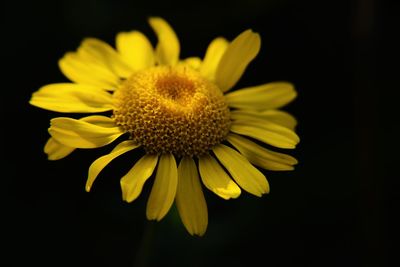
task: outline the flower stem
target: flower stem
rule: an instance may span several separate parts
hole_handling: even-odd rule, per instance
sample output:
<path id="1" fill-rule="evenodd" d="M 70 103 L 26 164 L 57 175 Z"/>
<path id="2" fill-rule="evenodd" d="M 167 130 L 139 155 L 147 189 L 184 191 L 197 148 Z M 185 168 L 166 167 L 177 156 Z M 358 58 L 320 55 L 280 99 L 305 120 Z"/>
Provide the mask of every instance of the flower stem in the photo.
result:
<path id="1" fill-rule="evenodd" d="M 133 266 L 138 267 L 148 266 L 149 254 L 150 256 L 150 250 L 152 246 L 155 233 L 155 225 L 156 223 L 152 221 L 147 221 L 146 224 L 143 234 L 140 246 L 136 254 L 136 255 Z"/>

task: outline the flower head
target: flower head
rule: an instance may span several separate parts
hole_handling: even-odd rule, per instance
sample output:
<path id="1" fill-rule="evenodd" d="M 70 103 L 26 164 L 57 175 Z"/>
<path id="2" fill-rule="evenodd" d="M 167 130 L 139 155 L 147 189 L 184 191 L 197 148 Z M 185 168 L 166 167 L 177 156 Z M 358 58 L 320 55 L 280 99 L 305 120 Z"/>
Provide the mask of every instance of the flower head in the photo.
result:
<path id="1" fill-rule="evenodd" d="M 139 196 L 146 181 L 155 173 L 155 177 L 147 205 L 146 217 L 151 220 L 161 220 L 175 201 L 184 226 L 192 234 L 203 235 L 207 228 L 208 216 L 202 185 L 224 199 L 237 198 L 242 189 L 258 197 L 269 192 L 269 185 L 264 175 L 255 166 L 274 171 L 292 170 L 297 161 L 292 156 L 272 151 L 256 143 L 259 141 L 278 148 L 293 149 L 300 140 L 294 131 L 296 120 L 288 113 L 278 110 L 296 97 L 296 92 L 291 84 L 286 82 L 269 83 L 228 92 L 238 81 L 248 65 L 260 51 L 260 35 L 250 30 L 245 31 L 230 42 L 220 37 L 213 40 L 208 47 L 203 59 L 195 57 L 179 59 L 180 46 L 177 36 L 168 23 L 160 18 L 150 18 L 149 22 L 158 37 L 158 43 L 155 49 L 144 35 L 137 31 L 119 33 L 116 38 L 116 49 L 101 41 L 93 38 L 85 39 L 76 52 L 68 52 L 59 62 L 60 69 L 71 82 L 46 85 L 33 94 L 30 103 L 35 106 L 49 110 L 64 113 L 102 113 L 77 119 L 62 117 L 52 119 L 48 130 L 51 136 L 43 149 L 50 160 L 57 160 L 65 157 L 78 148 L 85 149 L 103 147 L 119 139 L 117 144 L 111 152 L 95 160 L 89 168 L 86 190 L 90 191 L 97 176 L 113 159 L 131 150 L 138 149 L 144 154 L 120 180 L 123 200 L 131 203 Z"/>

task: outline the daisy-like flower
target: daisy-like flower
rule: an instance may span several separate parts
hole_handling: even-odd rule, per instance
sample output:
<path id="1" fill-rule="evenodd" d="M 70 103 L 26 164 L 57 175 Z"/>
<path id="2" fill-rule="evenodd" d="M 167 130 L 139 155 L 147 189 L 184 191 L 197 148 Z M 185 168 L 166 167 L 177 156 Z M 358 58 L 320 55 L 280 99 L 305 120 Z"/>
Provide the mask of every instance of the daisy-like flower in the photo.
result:
<path id="1" fill-rule="evenodd" d="M 190 234 L 204 235 L 208 222 L 208 212 L 201 184 L 224 199 L 238 198 L 242 190 L 259 197 L 270 191 L 266 176 L 254 166 L 276 171 L 292 170 L 297 161 L 291 156 L 273 151 L 259 145 L 257 140 L 277 148 L 293 149 L 300 140 L 294 131 L 296 120 L 287 112 L 276 110 L 296 98 L 296 92 L 292 84 L 285 82 L 269 83 L 228 92 L 238 81 L 248 65 L 258 54 L 261 42 L 259 34 L 247 29 L 230 42 L 221 37 L 214 39 L 208 47 L 203 59 L 196 57 L 180 60 L 180 43 L 174 31 L 166 21 L 156 16 L 148 19 L 159 40 L 154 50 L 148 39 L 139 31 L 121 32 L 116 37 L 116 49 L 97 39 L 89 38 L 84 40 L 76 51 L 67 53 L 59 62 L 60 71 L 73 83 L 61 83 L 45 85 L 33 94 L 30 103 L 37 107 L 61 113 L 101 113 L 77 119 L 62 117 L 52 119 L 48 130 L 51 136 L 43 149 L 50 160 L 57 160 L 65 157 L 77 148 L 84 149 L 99 148 L 118 140 L 117 144 L 111 152 L 95 160 L 89 168 L 85 191 L 90 191 L 97 176 L 115 158 L 129 151 L 141 148 L 143 155 L 120 180 L 123 200 L 131 203 L 139 196 L 146 181 L 155 173 L 155 178 L 147 204 L 146 215 L 149 220 L 162 220 L 175 200 L 183 224 Z"/>

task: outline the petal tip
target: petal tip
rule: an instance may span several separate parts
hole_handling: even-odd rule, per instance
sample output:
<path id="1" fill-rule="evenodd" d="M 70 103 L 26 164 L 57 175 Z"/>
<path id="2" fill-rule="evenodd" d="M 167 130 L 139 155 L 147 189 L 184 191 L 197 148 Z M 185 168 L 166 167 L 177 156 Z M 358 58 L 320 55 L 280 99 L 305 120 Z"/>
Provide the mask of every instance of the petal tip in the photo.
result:
<path id="1" fill-rule="evenodd" d="M 152 221 L 157 221 L 157 222 L 161 220 L 163 218 L 159 218 L 161 217 L 154 214 L 152 214 L 146 213 L 147 220 Z"/>
<path id="2" fill-rule="evenodd" d="M 154 23 L 166 23 L 166 21 L 162 18 L 158 16 L 152 16 L 148 17 L 148 22 L 152 27 Z"/>
<path id="3" fill-rule="evenodd" d="M 54 155 L 47 154 L 47 159 L 51 161 L 55 161 L 61 159 L 59 157 L 55 157 Z"/>
<path id="4" fill-rule="evenodd" d="M 202 237 L 203 237 L 206 231 L 206 229 L 203 230 L 203 229 L 199 231 L 189 231 L 188 229 L 189 234 L 193 236 Z"/>
<path id="5" fill-rule="evenodd" d="M 91 188 L 91 186 L 90 185 L 86 185 L 85 188 L 85 189 L 86 192 L 90 192 Z"/>

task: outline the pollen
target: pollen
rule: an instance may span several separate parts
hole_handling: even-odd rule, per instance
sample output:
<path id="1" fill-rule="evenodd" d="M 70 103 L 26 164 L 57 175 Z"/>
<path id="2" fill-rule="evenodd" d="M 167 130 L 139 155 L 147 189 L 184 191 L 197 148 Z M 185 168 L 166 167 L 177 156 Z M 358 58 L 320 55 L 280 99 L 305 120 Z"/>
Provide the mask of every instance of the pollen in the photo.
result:
<path id="1" fill-rule="evenodd" d="M 129 77 L 114 94 L 115 106 L 113 117 L 117 125 L 130 134 L 132 140 L 143 147 L 147 153 L 172 153 L 177 156 L 200 156 L 225 139 L 229 131 L 231 122 L 229 109 L 221 90 L 213 83 L 205 79 L 197 72 L 185 66 L 168 67 L 164 66 L 158 66 L 135 73 Z"/>

